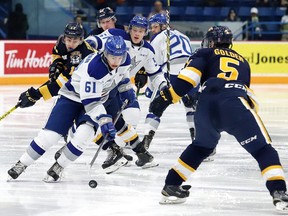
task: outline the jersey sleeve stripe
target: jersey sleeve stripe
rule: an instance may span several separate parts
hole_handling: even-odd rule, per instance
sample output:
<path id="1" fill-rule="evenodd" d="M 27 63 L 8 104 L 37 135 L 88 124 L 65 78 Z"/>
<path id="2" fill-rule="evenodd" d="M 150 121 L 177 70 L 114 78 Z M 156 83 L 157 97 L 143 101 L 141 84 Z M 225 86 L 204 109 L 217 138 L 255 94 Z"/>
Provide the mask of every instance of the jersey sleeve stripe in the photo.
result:
<path id="1" fill-rule="evenodd" d="M 48 100 L 48 99 L 52 98 L 52 95 L 51 95 L 47 85 L 40 87 L 39 90 L 42 95 L 44 100 Z"/>

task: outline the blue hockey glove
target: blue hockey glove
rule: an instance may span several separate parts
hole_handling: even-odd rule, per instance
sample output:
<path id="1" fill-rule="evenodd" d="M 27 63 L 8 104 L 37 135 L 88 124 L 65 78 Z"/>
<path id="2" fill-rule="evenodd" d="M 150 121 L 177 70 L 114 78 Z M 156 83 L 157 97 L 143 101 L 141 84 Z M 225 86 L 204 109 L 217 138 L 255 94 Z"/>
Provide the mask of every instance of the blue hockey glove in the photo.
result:
<path id="1" fill-rule="evenodd" d="M 38 89 L 31 87 L 26 91 L 20 94 L 19 99 L 20 107 L 23 108 L 29 107 L 34 105 L 42 96 Z"/>
<path id="2" fill-rule="evenodd" d="M 107 133 L 107 140 L 110 141 L 115 139 L 116 134 L 116 130 L 114 125 L 112 121 L 112 116 L 107 114 L 101 114 L 97 119 L 100 126 L 103 137 L 105 137 Z"/>
<path id="3" fill-rule="evenodd" d="M 127 78 L 119 83 L 119 85 L 118 89 L 121 101 L 123 102 L 127 99 L 128 99 L 128 103 L 127 106 L 128 106 L 133 103 L 136 99 L 136 95 L 134 89 L 133 89 L 129 79 Z"/>
<path id="4" fill-rule="evenodd" d="M 160 118 L 161 117 L 163 113 L 170 104 L 172 104 L 172 97 L 169 90 L 168 86 L 164 86 L 166 87 L 163 87 L 159 94 L 155 98 L 150 104 L 149 108 L 149 112 L 153 113 L 155 115 Z"/>

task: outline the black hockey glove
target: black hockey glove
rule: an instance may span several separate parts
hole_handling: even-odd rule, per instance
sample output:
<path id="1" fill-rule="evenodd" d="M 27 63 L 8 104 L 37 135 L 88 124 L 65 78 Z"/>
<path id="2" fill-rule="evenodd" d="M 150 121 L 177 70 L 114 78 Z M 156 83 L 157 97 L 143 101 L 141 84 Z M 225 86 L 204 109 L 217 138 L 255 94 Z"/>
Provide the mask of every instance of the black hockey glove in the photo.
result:
<path id="1" fill-rule="evenodd" d="M 170 104 L 172 104 L 172 97 L 170 93 L 169 88 L 170 87 L 166 86 L 165 87 L 164 86 L 160 92 L 160 94 L 156 96 L 154 100 L 150 103 L 149 110 L 149 112 L 151 112 L 156 115 L 156 116 L 160 118 L 161 117 L 163 113 Z"/>
<path id="2" fill-rule="evenodd" d="M 138 88 L 142 88 L 146 85 L 147 81 L 147 73 L 145 71 L 144 67 L 143 67 L 136 73 L 135 78 L 135 86 Z"/>
<path id="3" fill-rule="evenodd" d="M 58 77 L 65 69 L 65 67 L 63 63 L 58 61 L 59 62 L 55 61 L 57 62 L 53 62 L 49 67 L 49 78 L 51 81 L 55 81 Z"/>
<path id="4" fill-rule="evenodd" d="M 36 103 L 36 101 L 40 99 L 42 96 L 38 89 L 31 87 L 26 91 L 22 93 L 21 94 L 19 98 L 19 106 L 22 108 L 24 108 L 32 106 Z"/>
<path id="5" fill-rule="evenodd" d="M 189 108 L 193 108 L 195 111 L 198 100 L 198 94 L 197 92 L 192 95 L 187 94 L 182 97 L 182 102 L 183 102 L 185 107 Z"/>

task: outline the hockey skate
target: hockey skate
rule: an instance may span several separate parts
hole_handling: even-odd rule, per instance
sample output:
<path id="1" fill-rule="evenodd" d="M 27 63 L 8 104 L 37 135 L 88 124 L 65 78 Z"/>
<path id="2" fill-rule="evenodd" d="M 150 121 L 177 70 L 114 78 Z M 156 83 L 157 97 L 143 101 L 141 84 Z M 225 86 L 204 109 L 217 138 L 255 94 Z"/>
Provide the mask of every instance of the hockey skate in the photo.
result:
<path id="1" fill-rule="evenodd" d="M 55 162 L 52 166 L 47 172 L 47 176 L 43 179 L 44 182 L 49 183 L 59 182 L 61 179 L 63 172 L 64 168 L 57 163 L 59 162 Z"/>
<path id="2" fill-rule="evenodd" d="M 64 145 L 55 153 L 54 158 L 56 160 L 60 157 L 63 151 L 67 144 Z"/>
<path id="3" fill-rule="evenodd" d="M 202 161 L 205 162 L 209 162 L 214 161 L 214 156 L 216 153 L 216 148 L 214 148 L 213 152 L 206 158 Z"/>
<path id="4" fill-rule="evenodd" d="M 180 204 L 185 202 L 190 193 L 189 190 L 192 187 L 189 185 L 178 186 L 172 185 L 165 185 L 161 193 L 163 195 L 161 201 L 160 199 L 159 204 Z"/>
<path id="5" fill-rule="evenodd" d="M 8 174 L 9 174 L 7 182 L 8 181 L 9 181 L 13 179 L 17 179 L 22 172 L 24 172 L 24 170 L 28 167 L 21 162 L 19 160 L 9 171 L 8 169 Z"/>
<path id="6" fill-rule="evenodd" d="M 151 130 L 150 130 L 148 134 L 149 135 L 145 135 L 142 141 L 146 150 L 148 150 L 152 141 L 153 138 L 155 134 L 155 131 Z"/>
<path id="7" fill-rule="evenodd" d="M 273 199 L 273 204 L 275 205 L 276 209 L 276 211 L 284 213 L 284 211 L 287 215 L 288 211 L 288 194 L 284 191 L 274 191 L 272 195 Z"/>
<path id="8" fill-rule="evenodd" d="M 106 174 L 110 174 L 116 171 L 122 167 L 128 164 L 128 162 L 133 160 L 133 157 L 124 153 L 123 154 L 123 149 L 119 147 L 116 143 L 113 143 L 110 148 L 107 149 L 107 151 L 108 155 L 105 161 L 103 162 L 102 167 L 104 170 Z"/>
<path id="9" fill-rule="evenodd" d="M 143 169 L 155 167 L 160 165 L 158 164 L 153 162 L 154 158 L 149 152 L 145 149 L 144 144 L 145 143 L 141 142 L 133 149 L 135 151 L 138 158 L 138 159 L 135 163 L 135 164 Z"/>

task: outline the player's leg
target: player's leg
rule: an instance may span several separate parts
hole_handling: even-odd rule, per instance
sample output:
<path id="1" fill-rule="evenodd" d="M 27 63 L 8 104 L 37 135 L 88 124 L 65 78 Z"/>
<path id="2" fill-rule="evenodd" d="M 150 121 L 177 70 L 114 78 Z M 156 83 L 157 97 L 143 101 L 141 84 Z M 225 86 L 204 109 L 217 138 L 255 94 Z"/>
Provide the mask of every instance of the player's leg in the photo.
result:
<path id="1" fill-rule="evenodd" d="M 248 152 L 255 158 L 258 163 L 262 175 L 266 182 L 266 186 L 270 193 L 273 198 L 273 202 L 277 209 L 278 205 L 279 205 L 287 209 L 288 211 L 288 196 L 286 193 L 286 187 L 284 171 L 280 162 L 279 156 L 277 152 L 271 144 L 271 140 L 269 135 L 261 119 L 257 113 L 252 109 L 245 98 L 237 98 L 234 106 L 235 113 L 231 113 L 231 116 L 227 116 L 227 124 L 231 129 L 227 131 L 229 133 L 235 136 L 238 141 L 244 149 Z M 230 122 L 229 117 L 233 116 L 234 116 L 234 121 Z M 235 127 L 235 124 L 240 125 L 239 127 Z M 235 117 L 236 114 L 242 118 Z M 237 106 L 239 106 L 238 112 L 237 110 Z"/>
<path id="2" fill-rule="evenodd" d="M 28 147 L 26 151 L 21 157 L 19 161 L 7 173 L 14 179 L 18 178 L 18 177 L 24 170 L 38 159 L 53 145 L 59 141 L 63 134 L 67 134 L 68 130 L 72 123 L 79 108 L 77 103 L 71 101 L 64 98 L 59 98 L 53 108 L 51 113 L 45 126 L 32 141 Z M 69 106 L 70 113 L 67 113 L 67 106 Z"/>
<path id="3" fill-rule="evenodd" d="M 179 158 L 177 162 L 173 168 L 169 170 L 165 180 L 165 185 L 162 191 L 163 198 L 160 202 L 162 204 L 179 203 L 184 202 L 189 195 L 189 188 L 186 186 L 181 186 L 183 182 L 187 180 L 189 176 L 195 172 L 204 159 L 208 157 L 213 151 L 217 144 L 220 137 L 219 131 L 215 129 L 210 117 L 211 110 L 209 106 L 209 100 L 203 100 L 197 105 L 197 109 L 195 113 L 195 126 L 197 130 L 196 136 L 194 141 L 186 148 Z M 176 196 L 176 200 L 172 198 Z"/>
<path id="4" fill-rule="evenodd" d="M 95 127 L 94 123 L 88 122 L 89 121 L 85 122 L 84 122 L 78 126 L 76 130 L 72 139 L 67 144 L 64 148 L 62 153 L 55 163 L 51 166 L 51 168 L 47 171 L 47 175 L 44 179 L 45 182 L 54 182 L 59 181 L 62 173 L 65 167 L 66 167 L 73 162 L 82 155 L 85 150 L 90 143 L 92 142 L 95 135 Z"/>

